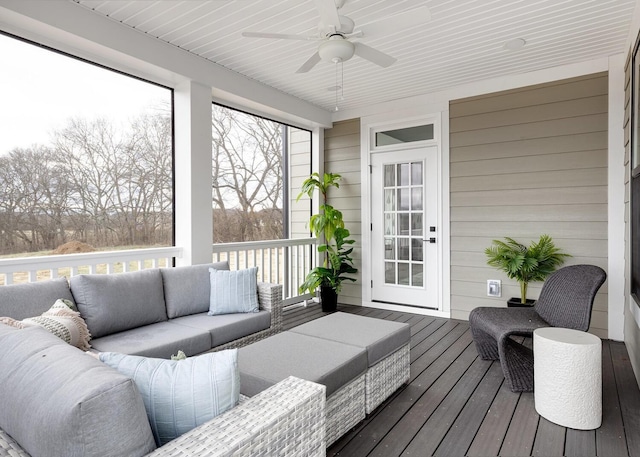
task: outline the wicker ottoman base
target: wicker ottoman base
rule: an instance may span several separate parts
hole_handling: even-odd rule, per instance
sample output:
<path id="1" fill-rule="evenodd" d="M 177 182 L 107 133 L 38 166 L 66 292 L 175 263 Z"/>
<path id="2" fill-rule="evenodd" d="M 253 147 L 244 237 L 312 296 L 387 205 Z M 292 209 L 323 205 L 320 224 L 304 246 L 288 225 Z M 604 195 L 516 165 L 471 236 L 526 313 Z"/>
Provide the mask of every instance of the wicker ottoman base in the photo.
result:
<path id="1" fill-rule="evenodd" d="M 327 447 L 334 443 L 335 441 L 365 418 L 365 375 L 362 375 L 343 387 L 328 398 L 327 397 L 326 433 Z"/>
<path id="2" fill-rule="evenodd" d="M 365 418 L 365 378 L 368 367 L 366 352 L 363 348 L 292 332 L 283 332 L 239 349 L 238 360 L 240 374 L 241 394 L 252 396 L 287 377 L 292 376 L 321 384 L 326 387 L 326 441 L 328 446 Z"/>
<path id="3" fill-rule="evenodd" d="M 407 344 L 368 369 L 366 374 L 365 389 L 366 414 L 370 414 L 396 390 L 409 380 L 410 374 L 410 345 Z"/>
<path id="4" fill-rule="evenodd" d="M 293 328 L 290 332 L 317 337 L 330 341 L 342 343 L 363 348 L 367 351 L 368 366 L 365 383 L 366 397 L 366 413 L 370 414 L 386 399 L 401 386 L 409 380 L 410 374 L 410 344 L 411 332 L 408 324 L 356 315 L 342 312 L 337 312 Z"/>

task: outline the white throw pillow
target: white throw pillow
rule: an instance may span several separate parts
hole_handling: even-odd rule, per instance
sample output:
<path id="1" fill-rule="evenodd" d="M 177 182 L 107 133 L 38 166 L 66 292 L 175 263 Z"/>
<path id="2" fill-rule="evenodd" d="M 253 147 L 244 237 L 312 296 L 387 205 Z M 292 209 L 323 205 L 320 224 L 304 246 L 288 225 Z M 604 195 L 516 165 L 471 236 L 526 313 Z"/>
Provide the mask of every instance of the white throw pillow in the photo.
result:
<path id="1" fill-rule="evenodd" d="M 237 405 L 239 400 L 240 381 L 237 360 L 237 349 L 231 349 L 178 360 L 170 360 L 142 357 L 108 352 L 100 353 L 100 360 L 123 374 L 132 378 L 140 391 L 157 445 L 161 446 Z"/>
<path id="2" fill-rule="evenodd" d="M 248 269 L 231 271 L 220 270 L 209 268 L 211 286 L 209 315 L 256 312 L 259 311 L 257 292 L 257 267 L 253 267 Z"/>

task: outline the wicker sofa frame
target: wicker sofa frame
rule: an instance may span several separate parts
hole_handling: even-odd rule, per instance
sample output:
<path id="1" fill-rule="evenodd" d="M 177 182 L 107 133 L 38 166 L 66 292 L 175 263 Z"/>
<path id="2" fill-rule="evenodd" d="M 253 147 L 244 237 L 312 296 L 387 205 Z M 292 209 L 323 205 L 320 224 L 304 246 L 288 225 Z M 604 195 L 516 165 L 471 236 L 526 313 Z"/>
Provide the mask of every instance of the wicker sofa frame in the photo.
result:
<path id="1" fill-rule="evenodd" d="M 223 414 L 155 450 L 148 457 L 262 456 L 289 455 L 312 456 L 324 456 L 326 452 L 325 421 L 325 386 L 293 377 L 289 377 Z M 0 428 L 0 457 L 31 457 L 18 443 Z"/>

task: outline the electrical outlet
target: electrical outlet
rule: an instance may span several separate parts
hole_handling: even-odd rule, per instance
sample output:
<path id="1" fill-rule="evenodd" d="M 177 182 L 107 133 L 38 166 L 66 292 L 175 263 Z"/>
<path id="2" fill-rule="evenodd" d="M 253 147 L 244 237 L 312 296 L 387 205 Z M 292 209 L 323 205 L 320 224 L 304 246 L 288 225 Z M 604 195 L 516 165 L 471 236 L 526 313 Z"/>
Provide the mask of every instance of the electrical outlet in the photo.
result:
<path id="1" fill-rule="evenodd" d="M 501 297 L 501 281 L 499 280 L 487 280 L 487 296 L 494 297 Z"/>

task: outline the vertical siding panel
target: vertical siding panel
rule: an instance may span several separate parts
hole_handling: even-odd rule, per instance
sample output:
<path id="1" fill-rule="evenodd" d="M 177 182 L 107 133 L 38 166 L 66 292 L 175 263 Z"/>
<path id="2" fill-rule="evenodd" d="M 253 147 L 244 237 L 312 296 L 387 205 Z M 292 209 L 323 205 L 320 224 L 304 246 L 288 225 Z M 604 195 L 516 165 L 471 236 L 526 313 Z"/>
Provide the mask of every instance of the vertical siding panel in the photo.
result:
<path id="1" fill-rule="evenodd" d="M 492 239 L 511 236 L 523 242 L 537 240 L 541 234 L 550 234 L 560 248 L 574 255 L 566 264 L 589 263 L 607 267 L 606 238 L 607 204 L 607 136 L 607 75 L 604 73 L 450 102 L 451 224 L 451 275 L 453 284 L 451 295 L 452 318 L 466 319 L 470 310 L 477 306 L 506 306 L 507 295 L 518 290 L 517 284 L 498 271 L 486 265 L 483 252 Z M 592 320 L 592 332 L 601 335 L 607 334 L 606 308 L 600 307 Z M 505 294 L 501 298 L 486 297 L 486 279 L 502 279 Z M 530 298 L 536 298 L 540 292 L 539 283 L 531 287 Z M 597 303 L 606 303 L 606 288 L 602 288 L 597 299 Z M 536 182 L 532 175 L 537 175 L 541 178 Z"/>
<path id="2" fill-rule="evenodd" d="M 345 224 L 356 241 L 353 255 L 354 265 L 360 272 L 356 275 L 357 283 L 346 282 L 339 296 L 339 303 L 362 305 L 361 282 L 361 221 L 360 200 L 361 196 L 360 159 L 360 119 L 352 119 L 334 123 L 333 128 L 325 130 L 325 172 L 339 173 L 342 177 L 339 189 L 330 189 L 327 202 L 343 213 Z"/>
<path id="3" fill-rule="evenodd" d="M 289 229 L 291 238 L 307 238 L 311 235 L 306 225 L 310 216 L 310 206 L 309 199 L 302 199 L 296 203 L 296 199 L 301 189 L 302 182 L 309 176 L 311 167 L 311 135 L 308 131 L 290 127 L 289 130 L 289 183 L 290 189 L 289 200 L 291 209 L 290 214 Z"/>

